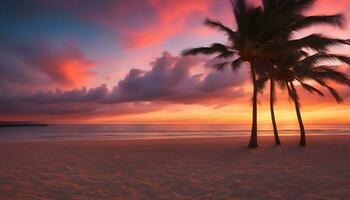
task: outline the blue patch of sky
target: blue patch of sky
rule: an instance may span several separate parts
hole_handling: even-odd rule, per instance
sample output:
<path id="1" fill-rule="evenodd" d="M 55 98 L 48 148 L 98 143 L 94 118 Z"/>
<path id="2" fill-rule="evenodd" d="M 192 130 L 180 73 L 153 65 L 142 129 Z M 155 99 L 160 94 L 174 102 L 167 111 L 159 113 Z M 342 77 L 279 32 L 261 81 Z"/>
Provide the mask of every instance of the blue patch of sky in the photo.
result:
<path id="1" fill-rule="evenodd" d="M 37 39 L 42 39 L 55 47 L 61 47 L 68 42 L 73 41 L 85 54 L 87 58 L 95 62 L 99 66 L 95 69 L 98 71 L 102 70 L 108 66 L 104 59 L 100 58 L 112 57 L 117 54 L 121 54 L 121 50 L 117 39 L 117 33 L 97 23 L 86 21 L 71 17 L 68 15 L 64 15 L 64 13 L 57 14 L 45 15 L 38 15 L 27 18 L 10 16 L 0 19 L 0 27 L 1 37 L 10 40 L 16 40 L 23 41 Z"/>
<path id="2" fill-rule="evenodd" d="M 76 19 L 61 15 L 53 15 L 45 17 L 36 17 L 24 20 L 15 18 L 11 20 L 6 20 L 4 19 L 0 20 L 0 27 L 2 33 L 5 37 L 9 37 L 21 39 L 32 39 L 36 37 L 43 37 L 51 43 L 56 44 L 54 43 L 61 44 L 66 41 L 73 40 L 79 43 L 83 47 L 87 47 L 89 44 L 98 42 L 100 39 L 104 40 L 112 35 L 105 29 L 101 26 L 96 23 L 92 23 Z"/>

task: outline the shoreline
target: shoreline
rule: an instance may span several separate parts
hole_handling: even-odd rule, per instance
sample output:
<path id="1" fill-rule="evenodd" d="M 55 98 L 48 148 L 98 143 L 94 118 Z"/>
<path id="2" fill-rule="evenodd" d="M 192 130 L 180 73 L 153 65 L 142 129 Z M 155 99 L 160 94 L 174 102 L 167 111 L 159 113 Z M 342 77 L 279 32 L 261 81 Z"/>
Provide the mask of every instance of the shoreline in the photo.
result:
<path id="1" fill-rule="evenodd" d="M 128 138 L 114 138 L 108 139 L 102 138 L 104 139 L 94 138 L 85 138 L 83 137 L 79 139 L 58 139 L 36 138 L 32 139 L 32 138 L 24 140 L 17 141 L 13 141 L 14 139 L 7 141 L 1 141 L 0 139 L 0 144 L 7 144 L 30 143 L 53 143 L 78 142 L 76 143 L 83 142 L 117 142 L 122 141 L 126 142 L 131 141 L 160 141 L 183 140 L 184 143 L 188 140 L 224 139 L 233 140 L 245 140 L 243 139 L 249 140 L 250 136 L 240 135 L 235 136 L 197 136 L 199 137 L 193 136 L 184 136 L 176 137 L 166 136 L 162 137 L 162 136 L 158 137 Z M 350 134 L 342 134 L 339 133 L 335 134 L 317 134 L 307 135 L 306 138 L 308 141 L 308 138 L 315 138 L 322 139 L 326 138 L 330 139 L 343 138 L 350 138 Z M 274 135 L 258 135 L 258 141 L 266 142 L 267 139 L 274 140 Z M 288 139 L 293 138 L 296 140 L 301 136 L 294 134 L 288 135 L 280 135 L 281 140 L 288 138 Z M 51 138 L 61 138 L 55 136 Z"/>

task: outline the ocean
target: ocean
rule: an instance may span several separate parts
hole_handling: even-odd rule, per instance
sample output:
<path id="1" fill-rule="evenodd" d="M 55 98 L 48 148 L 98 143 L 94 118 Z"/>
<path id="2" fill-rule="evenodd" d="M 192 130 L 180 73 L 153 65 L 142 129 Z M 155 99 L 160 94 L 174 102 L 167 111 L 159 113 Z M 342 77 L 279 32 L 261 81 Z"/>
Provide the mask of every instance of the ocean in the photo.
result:
<path id="1" fill-rule="evenodd" d="M 227 137 L 250 136 L 250 131 L 249 126 L 225 125 L 189 125 L 173 124 L 169 125 L 161 124 L 109 124 L 87 125 L 73 125 L 54 125 L 31 127 L 0 127 L 0 142 L 14 142 L 37 141 L 58 141 L 91 140 L 114 140 L 137 139 L 155 139 L 178 138 L 218 137 Z M 350 134 L 350 125 L 306 125 L 307 135 L 346 135 Z M 299 131 L 297 126 L 282 126 L 279 130 L 280 135 L 299 135 Z M 272 130 L 268 127 L 260 127 L 259 132 L 259 136 L 266 136 L 273 135 Z"/>
<path id="2" fill-rule="evenodd" d="M 184 125 L 147 124 L 105 124 L 73 125 L 55 125 L 31 127 L 0 127 L 0 142 L 14 142 L 37 141 L 63 141 L 86 140 L 114 140 L 137 139 L 155 139 L 178 138 L 218 137 L 227 137 L 250 136 L 250 131 L 249 126 L 225 125 Z M 350 125 L 306 125 L 307 135 L 346 135 L 350 134 Z M 299 135 L 298 127 L 292 126 L 282 126 L 279 130 L 280 135 Z M 266 136 L 273 135 L 272 130 L 268 127 L 260 127 L 259 134 L 261 136 Z"/>

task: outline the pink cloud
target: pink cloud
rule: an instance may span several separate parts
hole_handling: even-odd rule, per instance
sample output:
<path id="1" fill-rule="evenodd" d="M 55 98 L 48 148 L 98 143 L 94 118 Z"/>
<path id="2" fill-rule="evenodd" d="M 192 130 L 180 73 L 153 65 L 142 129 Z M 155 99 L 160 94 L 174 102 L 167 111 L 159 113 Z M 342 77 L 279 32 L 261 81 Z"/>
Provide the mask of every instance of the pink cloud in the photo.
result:
<path id="1" fill-rule="evenodd" d="M 73 44 L 65 44 L 62 49 L 54 49 L 48 46 L 44 47 L 40 51 L 38 57 L 31 58 L 33 63 L 32 64 L 38 67 L 44 73 L 48 76 L 61 87 L 72 87 L 77 86 L 84 85 L 89 78 L 92 74 L 89 70 L 94 64 L 93 62 L 86 59 L 82 51 Z"/>
<path id="2" fill-rule="evenodd" d="M 86 58 L 83 52 L 73 43 L 67 43 L 62 45 L 61 47 L 55 48 L 44 40 L 34 39 L 32 41 L 22 42 L 18 41 L 14 42 L 8 41 L 1 41 L 2 47 L 0 50 L 6 58 L 1 58 L 0 67 L 1 75 L 0 75 L 4 84 L 21 86 L 25 87 L 29 85 L 48 86 L 56 86 L 66 88 L 70 88 L 82 85 L 84 85 L 86 82 L 93 74 L 90 70 L 94 63 Z M 13 80 L 14 75 L 19 80 Z"/>
<path id="3" fill-rule="evenodd" d="M 150 0 L 151 5 L 154 9 L 157 20 L 153 23 L 141 30 L 130 30 L 129 35 L 123 39 L 123 45 L 127 47 L 142 47 L 144 46 L 158 44 L 163 41 L 189 28 L 186 24 L 190 17 L 197 13 L 204 13 L 208 11 L 212 2 L 211 0 L 187 0 L 189 1 L 175 0 L 164 1 L 156 0 Z"/>

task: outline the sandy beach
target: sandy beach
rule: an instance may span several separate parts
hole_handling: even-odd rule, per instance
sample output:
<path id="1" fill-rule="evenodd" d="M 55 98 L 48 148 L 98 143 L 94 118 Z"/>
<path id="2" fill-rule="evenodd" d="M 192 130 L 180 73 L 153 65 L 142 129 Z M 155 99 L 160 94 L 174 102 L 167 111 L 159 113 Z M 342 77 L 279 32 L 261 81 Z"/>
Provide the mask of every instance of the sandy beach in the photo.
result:
<path id="1" fill-rule="evenodd" d="M 149 140 L 63 142 L 42 142 L 10 143 L 0 144 L 0 199 L 63 199 L 239 199 L 348 199 L 350 195 L 350 136 L 309 136 L 308 141 L 308 146 L 304 148 L 297 147 L 297 137 L 282 137 L 283 145 L 279 147 L 274 146 L 271 137 L 261 137 L 259 149 L 250 149 L 246 147 L 247 138 L 216 138 Z"/>

